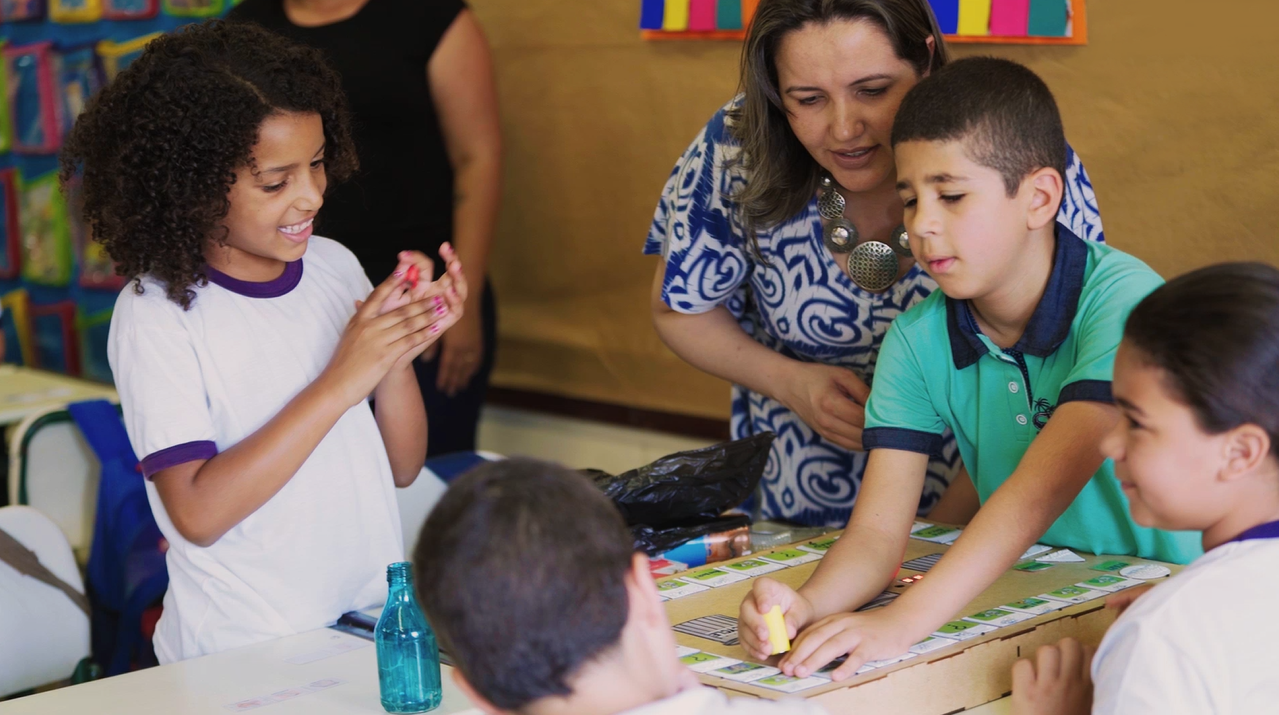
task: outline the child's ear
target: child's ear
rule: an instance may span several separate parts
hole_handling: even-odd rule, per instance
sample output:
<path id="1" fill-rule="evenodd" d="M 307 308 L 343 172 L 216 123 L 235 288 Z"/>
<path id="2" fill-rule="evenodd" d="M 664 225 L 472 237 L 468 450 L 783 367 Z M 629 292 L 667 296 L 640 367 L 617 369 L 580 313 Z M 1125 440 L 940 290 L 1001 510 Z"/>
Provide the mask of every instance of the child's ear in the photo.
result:
<path id="1" fill-rule="evenodd" d="M 1270 455 L 1271 443 L 1268 433 L 1258 425 L 1249 423 L 1240 426 L 1230 431 L 1224 444 L 1225 462 L 1219 476 L 1222 481 L 1234 481 L 1255 471 Z"/>
<path id="2" fill-rule="evenodd" d="M 661 621 L 663 626 L 667 627 L 665 611 L 656 585 L 656 581 L 651 573 L 649 560 L 646 554 L 636 551 L 632 558 L 632 563 L 627 575 L 628 589 L 634 591 L 631 601 L 640 604 L 644 611 L 635 614 L 654 621 Z"/>
<path id="3" fill-rule="evenodd" d="M 1044 167 L 1033 172 L 1022 181 L 1022 189 L 1031 191 L 1028 216 L 1028 229 L 1035 230 L 1052 225 L 1056 218 L 1064 191 L 1062 175 L 1052 168 Z"/>
<path id="4" fill-rule="evenodd" d="M 481 696 L 469 682 L 465 677 L 460 669 L 454 667 L 452 670 L 452 676 L 456 685 L 466 697 L 470 701 L 474 704 L 482 711 L 488 715 L 503 715 L 504 711 L 498 708 Z"/>

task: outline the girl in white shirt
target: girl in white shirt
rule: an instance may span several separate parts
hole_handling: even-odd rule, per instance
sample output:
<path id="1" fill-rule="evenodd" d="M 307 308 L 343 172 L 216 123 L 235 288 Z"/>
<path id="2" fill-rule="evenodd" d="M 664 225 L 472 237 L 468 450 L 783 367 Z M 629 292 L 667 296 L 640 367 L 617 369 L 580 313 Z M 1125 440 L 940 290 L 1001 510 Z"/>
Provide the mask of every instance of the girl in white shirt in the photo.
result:
<path id="1" fill-rule="evenodd" d="M 1101 447 L 1113 459 L 1134 519 L 1143 526 L 1202 532 L 1204 554 L 1181 573 L 1132 602 L 1106 634 L 1089 667 L 1088 652 L 1072 641 L 1041 649 L 1035 662 L 1021 661 L 1014 667 L 1013 710 L 1019 714 L 1082 713 L 1135 715 L 1257 713 L 1279 710 L 1279 670 L 1275 666 L 1275 644 L 1279 642 L 1279 621 L 1273 614 L 1279 587 L 1279 353 L 1279 270 L 1257 262 L 1216 265 L 1174 279 L 1148 296 L 1132 311 L 1115 361 L 1113 392 L 1123 418 Z M 1096 690 L 1090 695 L 1089 674 Z"/>
<path id="2" fill-rule="evenodd" d="M 122 271 L 135 279 L 117 300 L 109 340 L 109 356 L 132 446 L 140 457 L 152 511 L 170 546 L 166 556 L 170 582 L 153 644 L 162 664 L 328 625 L 344 612 L 380 604 L 386 597 L 385 566 L 404 557 L 394 488 L 411 484 L 425 461 L 427 421 L 411 362 L 459 318 L 467 288 L 448 244 L 440 252 L 449 269 L 432 283 L 432 262 L 419 252 L 402 252 L 394 275 L 374 289 L 350 251 L 311 232 L 328 184 L 351 175 L 357 164 L 339 81 L 316 51 L 297 46 L 256 27 L 212 21 L 158 39 L 93 100 L 75 125 L 63 153 L 63 178 L 84 171 L 85 219 Z"/>

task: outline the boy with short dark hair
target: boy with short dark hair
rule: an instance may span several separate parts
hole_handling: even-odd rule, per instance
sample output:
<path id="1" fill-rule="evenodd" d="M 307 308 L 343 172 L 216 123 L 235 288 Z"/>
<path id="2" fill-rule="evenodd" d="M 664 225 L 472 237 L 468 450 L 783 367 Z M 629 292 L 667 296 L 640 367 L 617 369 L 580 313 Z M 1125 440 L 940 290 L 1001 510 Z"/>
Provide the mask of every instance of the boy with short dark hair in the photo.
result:
<path id="1" fill-rule="evenodd" d="M 895 321 L 883 342 L 867 407 L 864 444 L 872 453 L 848 529 L 799 592 L 762 577 L 741 605 L 741 643 L 758 658 L 768 649 L 762 614 L 779 604 L 792 631 L 804 631 L 780 665 L 785 673 L 804 677 L 846 652 L 850 658 L 832 673 L 837 680 L 850 676 L 866 661 L 898 656 L 949 620 L 1012 565 L 1037 540 L 1093 553 L 1130 554 L 1184 564 L 1202 552 L 1196 536 L 1138 527 L 1127 513 L 1123 495 L 1098 445 L 1119 416 L 1110 399 L 1113 362 L 1127 313 L 1162 280 L 1142 262 L 1105 245 L 1084 242 L 1055 221 L 1062 194 L 1066 142 L 1052 93 L 1033 72 L 1011 61 L 976 57 L 953 63 L 915 85 L 897 112 L 892 138 L 911 251 L 941 289 Z M 951 486 L 975 491 L 981 505 L 963 533 L 926 578 L 888 606 L 869 613 L 851 613 L 890 585 L 910 535 L 928 458 L 949 428 L 955 435 L 972 483 Z"/>
<path id="2" fill-rule="evenodd" d="M 455 675 L 462 690 L 486 712 L 631 714 L 820 715 L 823 711 L 802 701 L 776 702 L 738 698 L 730 702 L 719 690 L 701 687 L 694 674 L 677 661 L 675 641 L 645 555 L 634 551 L 632 538 L 615 506 L 583 475 L 552 464 L 522 458 L 481 465 L 451 485 L 424 525 L 413 557 L 419 598 L 441 644 L 457 665 Z"/>

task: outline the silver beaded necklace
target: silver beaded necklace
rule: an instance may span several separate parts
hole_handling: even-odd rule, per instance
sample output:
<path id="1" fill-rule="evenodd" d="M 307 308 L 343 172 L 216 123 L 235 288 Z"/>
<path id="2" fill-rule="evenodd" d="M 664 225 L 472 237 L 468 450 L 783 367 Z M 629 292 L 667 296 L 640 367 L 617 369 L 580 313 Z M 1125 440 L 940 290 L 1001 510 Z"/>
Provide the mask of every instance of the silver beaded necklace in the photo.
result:
<path id="1" fill-rule="evenodd" d="M 898 273 L 898 256 L 911 256 L 907 233 L 904 225 L 899 225 L 893 232 L 889 243 L 873 240 L 862 241 L 855 225 L 845 217 L 846 199 L 835 187 L 833 180 L 828 174 L 821 177 L 821 186 L 818 199 L 818 212 L 827 222 L 823 234 L 823 240 L 826 247 L 835 254 L 848 254 L 846 260 L 847 272 L 856 285 L 868 291 L 877 292 L 885 290 L 896 280 Z"/>

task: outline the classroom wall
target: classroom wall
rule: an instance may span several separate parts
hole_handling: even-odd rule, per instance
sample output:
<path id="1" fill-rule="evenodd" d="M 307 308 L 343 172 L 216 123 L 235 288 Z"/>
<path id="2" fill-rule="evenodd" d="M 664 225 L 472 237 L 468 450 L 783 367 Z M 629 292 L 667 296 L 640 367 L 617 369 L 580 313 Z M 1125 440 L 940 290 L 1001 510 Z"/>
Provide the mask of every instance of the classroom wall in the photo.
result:
<path id="1" fill-rule="evenodd" d="M 470 0 L 493 45 L 507 152 L 503 204 L 491 274 L 501 302 L 500 344 L 494 384 L 632 406 L 714 417 L 728 417 L 728 385 L 686 365 L 663 346 L 651 326 L 647 302 L 656 259 L 639 255 L 655 203 L 674 161 L 704 123 L 735 91 L 740 42 L 641 42 L 636 29 L 640 0 Z M 1108 241 L 1141 257 L 1166 278 L 1215 261 L 1252 259 L 1279 263 L 1279 54 L 1274 37 L 1279 7 L 1268 0 L 1240 0 L 1212 5 L 1188 0 L 1088 0 L 1090 45 L 1082 47 L 955 46 L 956 55 L 991 54 L 1022 61 L 1041 74 L 1056 94 L 1070 141 L 1083 159 L 1096 187 Z"/>

